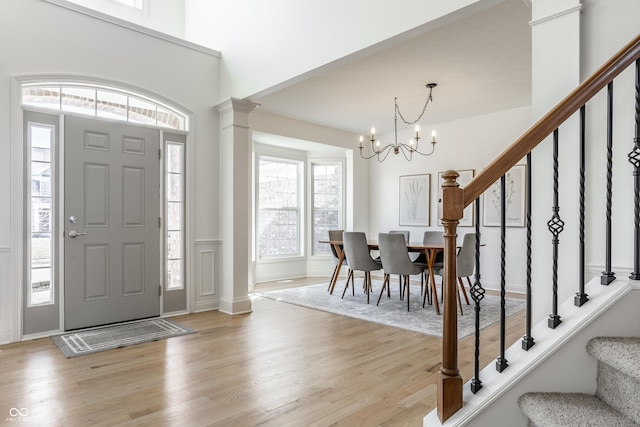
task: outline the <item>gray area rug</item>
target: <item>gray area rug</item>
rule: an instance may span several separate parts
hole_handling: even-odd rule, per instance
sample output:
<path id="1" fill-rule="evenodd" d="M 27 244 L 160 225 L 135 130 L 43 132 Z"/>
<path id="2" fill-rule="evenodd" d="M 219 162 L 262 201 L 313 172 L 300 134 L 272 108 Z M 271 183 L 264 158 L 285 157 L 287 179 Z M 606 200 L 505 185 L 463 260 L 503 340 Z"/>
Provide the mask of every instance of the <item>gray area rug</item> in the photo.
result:
<path id="1" fill-rule="evenodd" d="M 194 331 L 175 322 L 167 319 L 154 319 L 87 329 L 50 337 L 67 358 L 148 342 L 193 333 Z"/>
<path id="2" fill-rule="evenodd" d="M 397 278 L 391 285 L 391 299 L 387 298 L 386 293 L 382 296 L 379 307 L 375 305 L 383 282 L 373 280 L 373 292 L 370 297 L 370 305 L 366 301 L 366 295 L 362 289 L 362 280 L 356 280 L 355 297 L 351 294 L 351 285 L 342 300 L 341 297 L 345 282 L 340 280 L 336 285 L 332 296 L 327 292 L 328 284 L 320 284 L 256 293 L 263 297 L 337 314 L 356 318 L 434 336 L 442 336 L 442 315 L 437 315 L 434 307 L 428 305 L 423 309 L 419 287 L 411 286 L 410 311 L 407 311 L 406 300 L 399 301 Z M 485 294 L 481 304 L 480 319 L 481 330 L 500 321 L 500 297 Z M 462 296 L 464 316 L 458 316 L 458 339 L 473 335 L 475 326 L 475 317 L 474 302 L 470 299 L 471 305 L 466 305 Z M 506 298 L 505 305 L 506 317 L 525 309 L 525 299 Z"/>

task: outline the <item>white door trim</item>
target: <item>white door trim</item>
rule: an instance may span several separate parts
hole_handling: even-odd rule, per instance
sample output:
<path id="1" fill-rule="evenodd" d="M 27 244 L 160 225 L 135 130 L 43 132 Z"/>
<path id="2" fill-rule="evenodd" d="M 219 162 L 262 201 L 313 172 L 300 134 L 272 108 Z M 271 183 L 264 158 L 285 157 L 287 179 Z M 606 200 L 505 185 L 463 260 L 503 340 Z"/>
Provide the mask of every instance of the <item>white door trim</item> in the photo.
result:
<path id="1" fill-rule="evenodd" d="M 11 238 L 9 246 L 0 252 L 0 265 L 8 265 L 7 285 L 3 286 L 0 278 L 0 340 L 0 344 L 40 338 L 51 335 L 59 331 L 50 331 L 39 334 L 23 335 L 23 300 L 22 291 L 24 276 L 23 272 L 25 259 L 23 254 L 24 248 L 23 238 L 24 216 L 23 206 L 25 189 L 24 183 L 23 124 L 24 117 L 21 102 L 22 84 L 53 81 L 60 82 L 81 82 L 98 86 L 105 85 L 126 90 L 160 100 L 178 109 L 188 116 L 191 131 L 187 132 L 172 129 L 171 132 L 186 133 L 186 163 L 185 190 L 187 201 L 185 216 L 185 284 L 187 284 L 186 312 L 192 312 L 194 305 L 194 260 L 193 256 L 195 213 L 191 206 L 195 197 L 195 171 L 194 167 L 195 157 L 194 153 L 196 120 L 192 111 L 160 95 L 122 83 L 101 79 L 93 79 L 75 76 L 40 75 L 36 76 L 18 76 L 11 79 L 10 135 L 11 159 L 10 208 Z M 63 325 L 64 304 L 60 304 L 60 325 Z M 60 114 L 55 111 L 32 109 L 54 115 Z"/>
<path id="2" fill-rule="evenodd" d="M 24 247 L 23 243 L 24 211 L 23 207 L 24 199 L 24 164 L 23 143 L 24 139 L 23 124 L 23 112 L 21 106 L 21 82 L 14 78 L 11 83 L 11 136 L 12 140 L 11 147 L 11 166 L 12 170 L 11 191 L 11 228 L 12 232 L 10 246 L 12 260 L 9 279 L 12 286 L 5 287 L 7 295 L 0 295 L 0 310 L 9 314 L 10 321 L 9 326 L 11 342 L 19 341 L 22 337 L 22 329 L 23 295 L 22 291 L 24 263 L 23 251 Z"/>

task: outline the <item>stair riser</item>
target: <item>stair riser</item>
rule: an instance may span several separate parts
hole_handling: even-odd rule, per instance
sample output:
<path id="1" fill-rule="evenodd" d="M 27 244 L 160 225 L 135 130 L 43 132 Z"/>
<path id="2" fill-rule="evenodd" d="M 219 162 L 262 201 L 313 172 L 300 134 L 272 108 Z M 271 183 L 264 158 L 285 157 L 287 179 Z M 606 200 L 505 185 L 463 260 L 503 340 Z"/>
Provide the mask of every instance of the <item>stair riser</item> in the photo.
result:
<path id="1" fill-rule="evenodd" d="M 633 378 L 614 368 L 598 360 L 597 387 L 596 396 L 619 412 L 627 417 L 636 423 L 640 424 L 640 396 L 638 392 L 640 389 L 640 383 Z"/>

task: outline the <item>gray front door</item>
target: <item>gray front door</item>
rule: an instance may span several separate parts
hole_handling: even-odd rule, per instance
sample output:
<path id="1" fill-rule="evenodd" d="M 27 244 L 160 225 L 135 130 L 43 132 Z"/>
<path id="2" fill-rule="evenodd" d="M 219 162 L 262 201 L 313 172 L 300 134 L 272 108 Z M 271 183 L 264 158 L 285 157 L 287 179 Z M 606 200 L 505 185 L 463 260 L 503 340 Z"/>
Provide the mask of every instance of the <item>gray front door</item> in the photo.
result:
<path id="1" fill-rule="evenodd" d="M 64 272 L 65 330 L 80 328 L 156 316 L 160 314 L 160 169 L 159 151 L 160 135 L 158 130 L 99 120 L 65 116 L 64 215 Z"/>

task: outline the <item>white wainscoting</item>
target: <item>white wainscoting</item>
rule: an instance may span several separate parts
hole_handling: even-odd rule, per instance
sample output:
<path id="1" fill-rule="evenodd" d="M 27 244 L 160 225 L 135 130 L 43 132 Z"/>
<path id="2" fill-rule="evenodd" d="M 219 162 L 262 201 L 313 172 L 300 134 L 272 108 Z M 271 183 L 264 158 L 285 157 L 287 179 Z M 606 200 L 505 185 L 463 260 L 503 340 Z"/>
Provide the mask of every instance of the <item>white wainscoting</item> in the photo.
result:
<path id="1" fill-rule="evenodd" d="M 193 302 L 192 307 L 194 312 L 198 312 L 212 310 L 217 310 L 219 307 L 221 283 L 221 264 L 222 240 L 197 240 L 194 242 L 195 266 L 195 287 L 193 293 Z"/>
<path id="2" fill-rule="evenodd" d="M 256 283 L 281 280 L 304 277 L 307 277 L 307 260 L 301 257 L 299 258 L 286 259 L 278 261 L 256 262 L 254 266 L 255 275 L 253 276 Z"/>
<path id="3" fill-rule="evenodd" d="M 333 272 L 335 265 L 332 258 L 328 257 L 310 257 L 307 262 L 307 277 L 327 277 L 327 281 L 329 281 Z M 346 278 L 347 270 L 346 266 L 345 268 L 341 268 L 341 272 L 340 276 Z"/>

